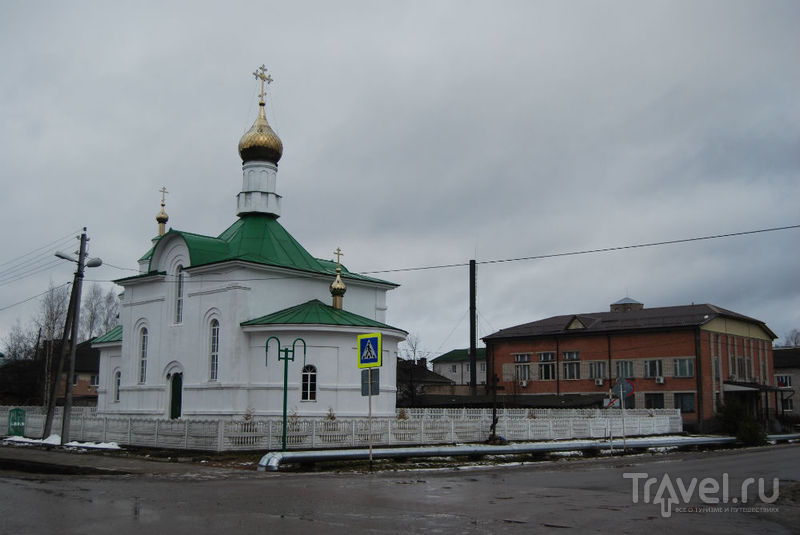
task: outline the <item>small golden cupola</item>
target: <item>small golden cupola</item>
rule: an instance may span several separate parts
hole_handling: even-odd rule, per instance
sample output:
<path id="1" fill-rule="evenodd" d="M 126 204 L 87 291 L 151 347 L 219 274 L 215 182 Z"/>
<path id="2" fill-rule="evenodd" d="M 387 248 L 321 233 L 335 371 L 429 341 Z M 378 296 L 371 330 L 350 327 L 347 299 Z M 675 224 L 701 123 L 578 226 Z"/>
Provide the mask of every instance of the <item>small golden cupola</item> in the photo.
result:
<path id="1" fill-rule="evenodd" d="M 335 310 L 343 310 L 343 297 L 347 289 L 341 278 L 341 270 L 340 257 L 343 256 L 341 249 L 337 247 L 337 249 L 334 253 L 337 257 L 336 277 L 334 281 L 330 286 L 330 290 L 333 300 L 332 305 Z"/>
<path id="2" fill-rule="evenodd" d="M 162 193 L 161 206 L 160 210 L 156 216 L 156 220 L 158 224 L 158 235 L 162 237 L 165 233 L 165 226 L 169 219 L 168 215 L 165 211 L 165 196 L 168 192 L 164 186 L 159 191 Z"/>
<path id="3" fill-rule="evenodd" d="M 261 83 L 261 91 L 259 95 L 259 110 L 258 115 L 252 126 L 241 138 L 237 149 L 244 164 L 250 161 L 266 161 L 277 165 L 282 155 L 283 149 L 282 142 L 267 122 L 265 111 L 265 84 L 270 84 L 273 80 L 271 76 L 266 73 L 266 68 L 263 64 L 253 74 Z"/>

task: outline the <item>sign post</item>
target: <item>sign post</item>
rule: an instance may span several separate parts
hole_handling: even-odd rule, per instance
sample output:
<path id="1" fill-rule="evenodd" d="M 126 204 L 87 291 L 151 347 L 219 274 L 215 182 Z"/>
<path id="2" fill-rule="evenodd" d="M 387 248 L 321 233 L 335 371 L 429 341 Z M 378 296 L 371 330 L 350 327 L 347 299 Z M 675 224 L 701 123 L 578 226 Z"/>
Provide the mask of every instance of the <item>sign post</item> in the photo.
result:
<path id="1" fill-rule="evenodd" d="M 633 382 L 622 378 L 618 378 L 612 390 L 613 397 L 609 406 L 613 406 L 616 401 L 620 402 L 622 429 L 623 447 L 623 453 L 626 449 L 625 418 L 625 399 L 633 395 L 635 391 L 635 386 Z M 611 437 L 611 447 L 613 452 L 613 434 Z"/>
<path id="2" fill-rule="evenodd" d="M 358 368 L 366 368 L 366 376 L 368 404 L 368 426 L 369 448 L 369 460 L 370 470 L 372 470 L 373 456 L 372 415 L 372 405 L 371 401 L 372 395 L 379 395 L 379 388 L 374 388 L 373 383 L 373 372 L 372 368 L 379 368 L 382 364 L 382 342 L 381 333 L 372 333 L 357 336 L 358 346 Z M 362 371 L 362 395 L 364 395 L 365 388 L 363 384 L 364 376 Z M 376 370 L 376 377 L 379 370 Z"/>

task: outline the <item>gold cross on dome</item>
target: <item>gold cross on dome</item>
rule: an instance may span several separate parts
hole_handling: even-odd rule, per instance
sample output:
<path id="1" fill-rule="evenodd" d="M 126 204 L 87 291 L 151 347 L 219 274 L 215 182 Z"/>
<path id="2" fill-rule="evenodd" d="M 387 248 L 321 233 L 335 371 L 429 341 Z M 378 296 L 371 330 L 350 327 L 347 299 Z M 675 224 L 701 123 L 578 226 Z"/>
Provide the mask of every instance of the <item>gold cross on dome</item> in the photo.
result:
<path id="1" fill-rule="evenodd" d="M 158 191 L 162 193 L 162 197 L 161 202 L 162 206 L 164 205 L 165 201 L 165 195 L 169 193 L 164 185 L 163 187 Z"/>
<path id="2" fill-rule="evenodd" d="M 334 250 L 334 254 L 336 255 L 337 259 L 337 265 L 340 265 L 340 257 L 343 256 L 343 253 L 342 253 L 340 248 L 338 246 L 335 252 Z"/>
<path id="3" fill-rule="evenodd" d="M 266 73 L 267 69 L 263 63 L 257 70 L 252 73 L 255 78 L 261 80 L 261 91 L 259 96 L 263 101 L 265 94 L 265 83 L 269 84 L 274 80 L 270 75 Z"/>

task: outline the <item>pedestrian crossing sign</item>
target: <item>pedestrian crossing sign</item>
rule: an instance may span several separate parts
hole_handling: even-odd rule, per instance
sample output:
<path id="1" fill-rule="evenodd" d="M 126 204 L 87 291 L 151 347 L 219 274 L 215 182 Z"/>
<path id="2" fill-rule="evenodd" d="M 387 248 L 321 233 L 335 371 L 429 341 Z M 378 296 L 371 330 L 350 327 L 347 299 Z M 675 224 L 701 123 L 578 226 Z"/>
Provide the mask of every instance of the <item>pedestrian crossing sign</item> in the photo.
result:
<path id="1" fill-rule="evenodd" d="M 372 333 L 358 336 L 358 368 L 380 367 L 382 364 L 382 342 L 380 333 Z"/>

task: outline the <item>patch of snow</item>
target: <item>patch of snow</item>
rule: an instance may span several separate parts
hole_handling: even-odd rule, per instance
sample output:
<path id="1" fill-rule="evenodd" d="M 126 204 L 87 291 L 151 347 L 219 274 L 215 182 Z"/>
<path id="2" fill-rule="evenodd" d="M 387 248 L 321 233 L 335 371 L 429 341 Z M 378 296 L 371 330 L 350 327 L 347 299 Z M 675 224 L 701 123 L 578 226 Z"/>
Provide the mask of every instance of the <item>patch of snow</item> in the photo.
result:
<path id="1" fill-rule="evenodd" d="M 61 437 L 57 434 L 52 434 L 45 439 L 34 439 L 15 436 L 2 439 L 6 442 L 22 445 L 51 445 L 58 446 L 61 442 Z M 97 449 L 106 449 L 117 450 L 121 449 L 117 443 L 111 442 L 107 443 L 79 442 L 73 441 L 64 445 L 67 447 L 74 448 Z"/>

